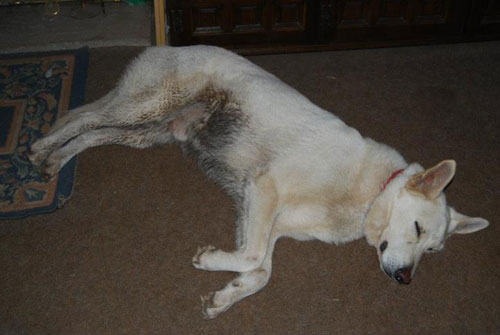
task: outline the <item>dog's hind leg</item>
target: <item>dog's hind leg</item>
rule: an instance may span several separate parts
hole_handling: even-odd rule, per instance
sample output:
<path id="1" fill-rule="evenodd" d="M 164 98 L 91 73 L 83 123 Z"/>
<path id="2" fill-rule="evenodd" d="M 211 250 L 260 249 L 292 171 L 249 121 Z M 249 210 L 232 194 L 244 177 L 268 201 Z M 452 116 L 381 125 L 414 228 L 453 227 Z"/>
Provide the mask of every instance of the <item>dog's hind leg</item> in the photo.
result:
<path id="1" fill-rule="evenodd" d="M 266 255 L 261 266 L 248 272 L 240 273 L 240 275 L 227 284 L 224 288 L 220 290 L 201 297 L 202 303 L 202 314 L 207 319 L 213 319 L 236 303 L 240 301 L 246 297 L 256 293 L 265 287 L 270 278 L 272 270 L 272 256 L 275 244 L 280 235 L 273 232 L 270 238 Z"/>
<path id="2" fill-rule="evenodd" d="M 246 188 L 245 197 L 250 201 L 244 201 L 248 204 L 248 208 L 242 210 L 246 213 L 243 243 L 239 250 L 232 252 L 225 252 L 210 246 L 209 247 L 199 248 L 197 253 L 193 258 L 193 264 L 195 268 L 212 271 L 223 271 L 246 272 L 253 270 L 261 266 L 266 255 L 271 232 L 278 215 L 276 211 L 277 210 L 278 196 L 274 180 L 268 175 L 264 174 L 256 178 L 255 182 L 249 182 Z"/>
<path id="3" fill-rule="evenodd" d="M 136 127 L 124 128 L 102 128 L 89 131 L 82 134 L 69 141 L 67 144 L 51 153 L 42 166 L 42 172 L 47 177 L 52 177 L 74 156 L 90 147 L 113 144 L 125 145 L 138 148 L 145 148 L 153 145 L 164 144 L 168 143 L 172 141 L 172 137 L 169 131 L 164 130 L 162 124 L 156 124 L 152 125 L 145 125 Z"/>
<path id="4" fill-rule="evenodd" d="M 121 128 L 149 124 L 153 122 L 161 122 L 168 118 L 173 119 L 182 107 L 189 103 L 192 98 L 190 91 L 184 86 L 180 85 L 176 80 L 168 80 L 160 87 L 156 87 L 137 92 L 129 92 L 118 88 L 112 91 L 94 103 L 88 104 L 70 112 L 56 123 L 53 130 L 32 145 L 29 158 L 33 164 L 39 165 L 54 151 L 58 149 L 72 139 L 86 132 L 101 128 Z"/>
<path id="5" fill-rule="evenodd" d="M 111 104 L 116 92 L 112 91 L 107 95 L 92 103 L 82 106 L 70 111 L 63 117 L 56 122 L 47 135 L 36 141 L 31 147 L 31 152 L 29 156 L 30 161 L 35 165 L 39 165 L 55 150 L 71 139 L 86 131 L 99 127 L 105 117 L 104 114 Z"/>
<path id="6" fill-rule="evenodd" d="M 117 90 L 113 89 L 105 95 L 98 99 L 92 102 L 78 107 L 69 111 L 62 117 L 58 119 L 45 136 L 47 136 L 53 133 L 58 129 L 64 126 L 68 123 L 80 117 L 81 112 L 88 112 L 93 111 L 97 112 L 105 109 L 105 106 L 109 105 L 114 98 L 115 98 L 117 94 Z"/>
<path id="7" fill-rule="evenodd" d="M 74 137 L 67 142 L 49 152 L 48 157 L 44 159 L 41 169 L 46 178 L 53 177 L 72 157 L 88 148 L 98 146 L 110 144 L 118 144 L 141 148 L 169 143 L 174 140 L 185 141 L 190 133 L 203 126 L 210 114 L 205 112 L 206 106 L 200 103 L 192 103 L 182 107 L 178 113 L 164 116 L 164 119 L 145 122 L 132 125 L 125 125 L 114 127 L 105 126 L 103 122 L 103 127 L 98 129 L 92 129 Z"/>

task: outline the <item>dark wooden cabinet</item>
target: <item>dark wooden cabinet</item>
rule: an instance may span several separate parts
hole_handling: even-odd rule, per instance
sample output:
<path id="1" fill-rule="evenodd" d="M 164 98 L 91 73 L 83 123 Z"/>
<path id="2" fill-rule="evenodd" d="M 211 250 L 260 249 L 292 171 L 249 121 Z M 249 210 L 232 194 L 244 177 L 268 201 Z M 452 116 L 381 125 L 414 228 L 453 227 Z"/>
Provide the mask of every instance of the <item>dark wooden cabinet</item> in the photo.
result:
<path id="1" fill-rule="evenodd" d="M 335 40 L 349 41 L 360 40 L 376 40 L 426 37 L 432 34 L 459 33 L 459 20 L 456 3 L 451 0 L 435 0 L 431 1 L 419 0 L 379 0 L 367 1 L 339 1 L 335 9 L 337 17 L 337 23 L 332 35 Z"/>
<path id="2" fill-rule="evenodd" d="M 272 1 L 262 0 L 202 0 L 198 1 L 181 0 L 177 1 L 167 1 L 167 9 L 170 26 L 170 37 L 173 45 L 203 44 L 230 45 L 276 43 L 306 43 L 314 39 L 315 33 L 314 19 L 317 15 L 316 11 L 317 1 L 311 0 L 276 0 Z"/>
<path id="3" fill-rule="evenodd" d="M 258 50 L 265 52 L 273 48 L 278 51 L 297 50 L 310 50 L 372 46 L 405 45 L 412 44 L 492 39 L 500 37 L 500 0 L 166 0 L 167 19 L 169 28 L 169 42 L 173 45 L 207 44 L 220 45 L 235 49 Z"/>

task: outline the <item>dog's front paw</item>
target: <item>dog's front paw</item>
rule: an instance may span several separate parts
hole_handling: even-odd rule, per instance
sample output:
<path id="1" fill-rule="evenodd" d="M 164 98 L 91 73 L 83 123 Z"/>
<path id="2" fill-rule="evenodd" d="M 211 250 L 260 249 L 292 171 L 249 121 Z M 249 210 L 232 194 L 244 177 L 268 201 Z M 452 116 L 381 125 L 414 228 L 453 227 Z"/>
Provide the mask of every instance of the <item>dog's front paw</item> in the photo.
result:
<path id="1" fill-rule="evenodd" d="M 216 250 L 217 250 L 215 247 L 210 245 L 211 246 L 199 247 L 198 246 L 197 252 L 193 258 L 192 261 L 193 266 L 198 269 L 206 270 L 207 268 L 206 260 L 209 256 L 212 253 Z"/>
<path id="2" fill-rule="evenodd" d="M 219 292 L 211 292 L 205 296 L 201 296 L 202 306 L 202 314 L 204 319 L 208 320 L 216 318 L 220 314 L 224 312 L 231 307 L 233 303 L 224 299 L 224 295 Z"/>

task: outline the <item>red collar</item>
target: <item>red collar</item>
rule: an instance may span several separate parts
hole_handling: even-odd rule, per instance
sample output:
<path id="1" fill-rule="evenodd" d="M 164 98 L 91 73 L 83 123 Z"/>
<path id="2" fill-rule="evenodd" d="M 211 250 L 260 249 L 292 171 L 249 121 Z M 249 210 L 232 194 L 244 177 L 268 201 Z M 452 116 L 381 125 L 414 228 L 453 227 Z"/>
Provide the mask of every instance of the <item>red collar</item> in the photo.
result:
<path id="1" fill-rule="evenodd" d="M 394 179 L 400 174 L 404 171 L 404 169 L 400 169 L 395 171 L 386 179 L 386 180 L 381 186 L 381 191 L 384 191 L 390 182 Z"/>

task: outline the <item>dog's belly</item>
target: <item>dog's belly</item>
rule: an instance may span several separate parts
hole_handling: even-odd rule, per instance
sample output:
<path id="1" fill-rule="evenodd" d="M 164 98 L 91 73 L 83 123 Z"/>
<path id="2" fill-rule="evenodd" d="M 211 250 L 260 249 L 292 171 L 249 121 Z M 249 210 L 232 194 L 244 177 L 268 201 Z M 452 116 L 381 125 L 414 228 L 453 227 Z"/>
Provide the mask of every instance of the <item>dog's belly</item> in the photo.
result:
<path id="1" fill-rule="evenodd" d="M 215 105 L 215 109 L 205 110 L 209 113 L 203 125 L 184 125 L 188 128 L 186 141 L 180 144 L 186 154 L 194 158 L 205 173 L 224 188 L 232 195 L 241 198 L 244 181 L 249 178 L 250 173 L 258 164 L 262 164 L 267 159 L 259 153 L 255 143 L 255 139 L 249 125 L 249 116 L 242 111 L 238 102 L 234 101 L 230 94 L 214 94 L 215 99 L 225 95 L 224 101 L 204 101 L 205 106 Z"/>

